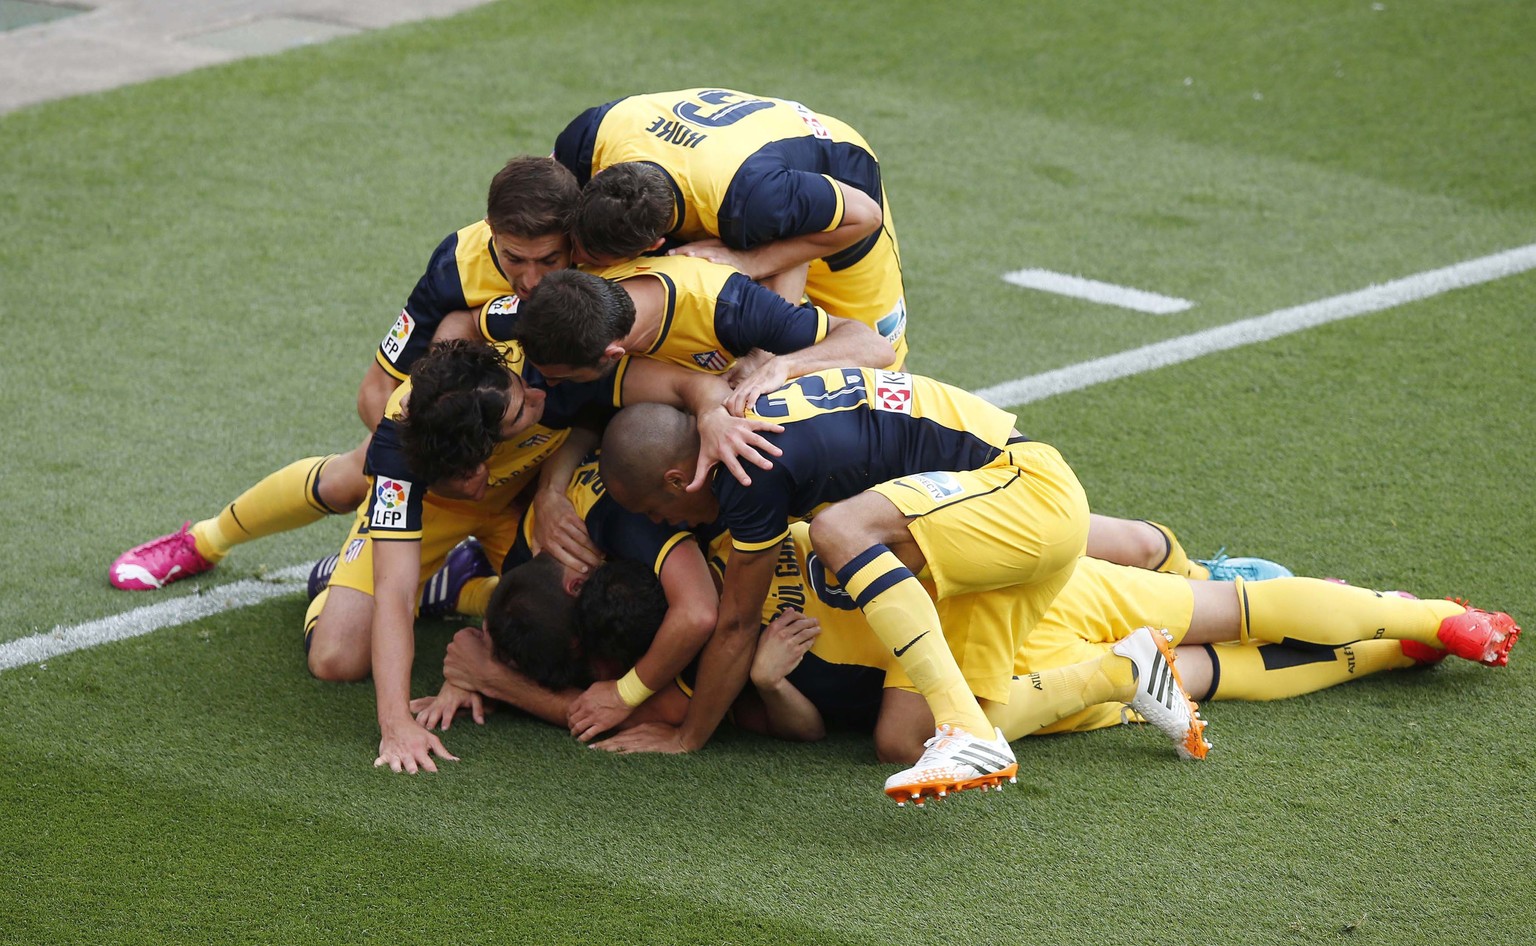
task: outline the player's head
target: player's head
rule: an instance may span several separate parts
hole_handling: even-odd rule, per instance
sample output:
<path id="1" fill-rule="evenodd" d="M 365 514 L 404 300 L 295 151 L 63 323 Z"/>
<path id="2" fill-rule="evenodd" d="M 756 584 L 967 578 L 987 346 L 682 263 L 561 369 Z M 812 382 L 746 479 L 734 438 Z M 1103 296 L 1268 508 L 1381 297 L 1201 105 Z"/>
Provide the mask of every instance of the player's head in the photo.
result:
<path id="1" fill-rule="evenodd" d="M 629 293 L 616 283 L 589 273 L 567 270 L 547 275 L 536 290 L 520 307 L 515 332 L 527 358 L 550 380 L 591 381 L 608 373 L 625 353 L 621 342 L 634 326 L 635 307 Z"/>
<path id="2" fill-rule="evenodd" d="M 613 560 L 600 565 L 582 586 L 576 601 L 576 622 L 583 652 L 600 677 L 621 674 L 647 652 L 667 612 L 667 599 L 661 583 L 648 565 L 630 560 Z"/>
<path id="3" fill-rule="evenodd" d="M 578 262 L 594 265 L 607 265 L 636 257 L 659 246 L 669 230 L 676 225 L 678 202 L 671 180 L 661 168 L 648 162 L 624 162 L 610 166 L 591 178 L 582 189 L 573 232 Z"/>
<path id="4" fill-rule="evenodd" d="M 511 159 L 493 178 L 488 192 L 486 221 L 491 230 L 494 252 L 503 273 L 517 295 L 526 299 L 546 274 L 567 268 L 571 265 L 569 234 L 573 225 L 581 191 L 570 171 L 550 157 L 519 156 Z"/>
<path id="5" fill-rule="evenodd" d="M 502 575 L 487 607 L 485 627 L 492 641 L 495 657 L 502 662 L 510 664 L 542 686 L 554 690 L 586 685 L 590 680 L 577 636 L 575 621 L 575 601 L 561 580 L 562 567 L 551 555 L 542 554 Z"/>
<path id="6" fill-rule="evenodd" d="M 455 340 L 436 345 L 412 367 L 411 387 L 401 428 L 402 447 L 414 475 L 429 484 L 472 478 L 481 471 L 498 443 L 513 438 L 542 419 L 545 392 L 530 387 L 508 366 L 500 350 L 477 341 Z"/>
<path id="7" fill-rule="evenodd" d="M 714 521 L 718 513 L 718 502 L 709 488 L 690 493 L 685 488 L 692 480 L 700 449 L 700 437 L 693 415 L 663 404 L 646 403 L 629 406 L 618 412 L 605 430 L 601 448 L 599 472 L 610 494 L 625 508 L 659 522 L 698 525 Z"/>

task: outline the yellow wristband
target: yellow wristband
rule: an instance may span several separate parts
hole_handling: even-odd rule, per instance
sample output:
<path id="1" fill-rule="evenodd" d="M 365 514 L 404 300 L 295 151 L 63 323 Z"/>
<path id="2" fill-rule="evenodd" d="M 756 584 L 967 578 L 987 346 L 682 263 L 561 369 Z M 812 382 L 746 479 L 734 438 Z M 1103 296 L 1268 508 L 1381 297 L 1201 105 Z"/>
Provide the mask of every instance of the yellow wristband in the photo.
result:
<path id="1" fill-rule="evenodd" d="M 617 684 L 619 695 L 626 705 L 632 708 L 637 707 L 656 691 L 647 687 L 639 678 L 637 670 L 632 668 Z"/>

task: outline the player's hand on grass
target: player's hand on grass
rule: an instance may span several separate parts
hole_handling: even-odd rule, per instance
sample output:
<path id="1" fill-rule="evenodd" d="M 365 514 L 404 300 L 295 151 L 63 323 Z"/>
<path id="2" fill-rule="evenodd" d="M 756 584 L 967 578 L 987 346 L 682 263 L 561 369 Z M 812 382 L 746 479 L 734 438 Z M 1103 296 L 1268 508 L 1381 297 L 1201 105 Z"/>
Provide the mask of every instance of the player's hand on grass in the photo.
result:
<path id="1" fill-rule="evenodd" d="M 393 772 L 415 774 L 420 770 L 436 772 L 437 767 L 431 756 L 458 762 L 458 758 L 449 753 L 438 738 L 409 716 L 402 721 L 385 728 L 380 742 L 379 753 L 374 763 L 375 767 L 388 766 Z"/>
<path id="2" fill-rule="evenodd" d="M 419 698 L 411 701 L 409 707 L 417 722 L 429 730 L 440 727 L 444 731 L 449 730 L 454 716 L 467 707 L 475 723 L 484 725 L 485 709 L 483 697 L 479 692 L 467 689 L 445 682 L 437 696 Z"/>
<path id="3" fill-rule="evenodd" d="M 446 649 L 443 668 L 445 683 L 460 689 L 479 692 L 484 689 L 482 670 L 491 667 L 495 660 L 492 643 L 488 634 L 482 627 L 465 627 L 457 632 Z"/>
<path id="4" fill-rule="evenodd" d="M 645 752 L 679 754 L 689 751 L 683 745 L 680 727 L 662 723 L 646 723 L 625 730 L 599 742 L 591 743 L 591 747 L 618 753 L 638 753 Z"/>
<path id="5" fill-rule="evenodd" d="M 770 688 L 783 681 L 800 663 L 821 632 L 819 621 L 793 609 L 786 609 L 773 620 L 759 637 L 750 672 L 751 682 L 757 687 Z"/>
<path id="6" fill-rule="evenodd" d="M 571 734 L 583 742 L 587 742 L 618 725 L 631 714 L 632 708 L 620 697 L 617 681 L 607 680 L 593 683 L 571 706 L 568 713 L 568 720 Z"/>
<path id="7" fill-rule="evenodd" d="M 689 492 L 697 491 L 708 482 L 709 472 L 716 462 L 721 463 L 742 485 L 751 485 L 751 480 L 742 464 L 744 460 L 764 469 L 771 469 L 773 464 L 769 456 L 776 457 L 782 454 L 781 450 L 762 436 L 762 432 L 782 433 L 783 427 L 761 419 L 734 416 L 722 408 L 710 411 L 698 418 L 701 447 L 693 481 L 686 487 Z"/>
<path id="8" fill-rule="evenodd" d="M 602 561 L 601 554 L 591 542 L 584 520 L 564 492 L 540 489 L 531 504 L 534 516 L 533 552 L 547 551 L 564 566 L 589 575 Z"/>

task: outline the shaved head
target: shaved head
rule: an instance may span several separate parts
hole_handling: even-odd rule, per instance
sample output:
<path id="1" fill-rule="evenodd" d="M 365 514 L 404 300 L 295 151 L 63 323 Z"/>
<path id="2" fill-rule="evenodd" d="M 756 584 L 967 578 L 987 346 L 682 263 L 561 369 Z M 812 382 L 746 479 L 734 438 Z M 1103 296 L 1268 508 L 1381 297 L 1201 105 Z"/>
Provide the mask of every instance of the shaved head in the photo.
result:
<path id="1" fill-rule="evenodd" d="M 600 458 L 600 475 L 609 489 L 616 491 L 616 499 L 627 506 L 626 497 L 639 497 L 664 487 L 664 475 L 671 469 L 687 470 L 690 478 L 701 446 L 696 423 L 690 414 L 667 405 L 648 403 L 626 407 L 615 415 L 604 433 Z"/>

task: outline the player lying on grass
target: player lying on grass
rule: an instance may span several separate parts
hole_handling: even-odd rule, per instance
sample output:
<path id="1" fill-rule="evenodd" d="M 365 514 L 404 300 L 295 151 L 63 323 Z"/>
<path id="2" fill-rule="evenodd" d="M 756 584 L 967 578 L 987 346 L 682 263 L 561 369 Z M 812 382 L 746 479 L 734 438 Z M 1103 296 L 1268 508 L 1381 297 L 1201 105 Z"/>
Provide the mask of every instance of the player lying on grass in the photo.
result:
<path id="1" fill-rule="evenodd" d="M 580 190 L 572 174 L 550 158 L 525 156 L 512 158 L 490 181 L 485 217 L 449 235 L 436 248 L 398 318 L 381 343 L 359 389 L 357 412 L 370 432 L 377 427 L 390 396 L 434 340 L 476 336 L 473 321 L 508 317 L 546 274 L 570 267 L 569 233 Z M 267 476 L 227 505 L 218 515 L 182 526 L 182 530 L 129 549 L 108 570 L 111 584 L 125 590 L 151 590 L 209 570 L 239 544 L 313 523 L 327 516 L 354 512 L 367 495 L 368 481 L 362 470 L 371 436 L 348 453 L 301 459 Z"/>
<path id="2" fill-rule="evenodd" d="M 866 141 L 848 124 L 790 101 L 716 88 L 632 95 L 582 112 L 558 137 L 553 153 L 584 185 L 576 226 L 578 262 L 607 265 L 634 258 L 671 240 L 689 244 L 676 251 L 719 261 L 769 284 L 787 299 L 798 302 L 803 292 L 829 313 L 869 324 L 896 347 L 898 367 L 906 355 L 906 313 L 899 250 L 884 191 L 879 162 Z"/>
<path id="3" fill-rule="evenodd" d="M 1087 730 L 1121 722 L 1121 704 L 1130 703 L 1166 731 L 1183 750 L 1192 735 L 1178 724 L 1162 727 L 1164 702 L 1129 699 L 1132 672 L 1125 653 L 1148 626 L 1169 631 L 1189 693 L 1201 699 L 1276 699 L 1310 692 L 1373 672 L 1435 662 L 1450 654 L 1495 666 L 1503 665 L 1521 630 L 1509 615 L 1470 608 L 1452 600 L 1418 600 L 1400 593 L 1380 593 L 1317 579 L 1289 577 L 1258 581 L 1210 582 L 1084 559 L 1015 657 L 1014 678 L 1007 704 L 984 703 L 992 719 L 1010 739 L 1030 734 Z M 873 645 L 843 592 L 831 584 L 799 524 L 785 544 L 772 599 L 797 614 L 781 618 L 768 608 L 751 679 L 769 707 L 774 733 L 791 738 L 820 738 L 824 716 L 865 719 L 877 708 L 876 749 L 884 760 L 899 763 L 917 756 L 930 716 L 884 650 Z M 1007 619 L 1011 607 L 1006 590 L 989 594 L 995 601 L 975 612 L 979 620 Z"/>
<path id="4" fill-rule="evenodd" d="M 988 706 L 1009 737 L 1095 729 L 1125 721 L 1124 704 L 1152 706 L 1154 723 L 1168 721 L 1165 705 L 1113 680 L 1124 671 L 1144 676 L 1134 654 L 1158 646 L 1146 623 L 1164 624 L 1179 645 L 1178 661 L 1190 674 L 1191 693 L 1214 699 L 1268 700 L 1300 695 L 1385 670 L 1432 664 L 1450 653 L 1498 666 L 1503 664 L 1520 631 L 1511 618 L 1444 601 L 1419 601 L 1400 592 L 1378 593 L 1304 577 L 1218 585 L 1085 559 L 1016 658 L 1017 679 L 1008 706 Z M 915 757 L 932 722 L 921 699 L 900 687 L 900 673 L 838 590 L 828 588 L 799 522 L 786 541 L 750 675 L 762 703 L 746 698 L 735 704 L 737 722 L 784 738 L 819 739 L 829 725 L 873 730 L 882 760 L 901 763 Z M 577 675 L 604 672 L 586 659 L 606 646 L 622 666 L 627 651 L 641 652 L 655 623 L 636 619 L 665 607 L 658 588 L 642 566 L 587 584 L 576 604 L 549 603 L 550 577 L 528 582 L 529 596 L 506 595 L 499 607 L 540 618 L 512 621 L 492 608 L 499 660 L 513 659 L 521 672 L 493 660 L 488 637 L 465 631 L 451 644 L 445 675 L 559 724 L 574 693 L 553 693 Z M 643 708 L 659 722 L 674 722 L 687 712 L 682 689 L 663 688 Z M 1164 728 L 1184 749 L 1191 734 L 1184 723 Z M 993 619 L 1007 614 L 1006 603 L 985 616 Z M 631 620 L 623 630 L 609 630 L 618 619 Z M 1080 695 L 1106 702 L 1084 706 Z"/>

